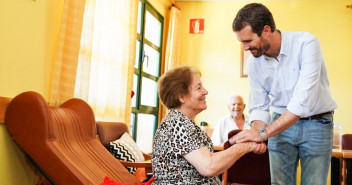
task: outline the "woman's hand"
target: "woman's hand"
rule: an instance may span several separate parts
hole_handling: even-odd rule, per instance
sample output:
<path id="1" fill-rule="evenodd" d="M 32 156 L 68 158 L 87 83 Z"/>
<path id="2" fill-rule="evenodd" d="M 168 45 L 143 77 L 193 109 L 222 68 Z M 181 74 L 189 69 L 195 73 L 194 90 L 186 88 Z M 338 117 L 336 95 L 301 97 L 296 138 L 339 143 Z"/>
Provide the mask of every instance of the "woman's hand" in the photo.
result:
<path id="1" fill-rule="evenodd" d="M 253 142 L 249 142 L 250 146 L 250 150 L 255 153 L 257 154 L 261 154 L 265 152 L 267 148 L 268 147 L 264 144 L 266 143 L 261 142 L 259 143 Z"/>

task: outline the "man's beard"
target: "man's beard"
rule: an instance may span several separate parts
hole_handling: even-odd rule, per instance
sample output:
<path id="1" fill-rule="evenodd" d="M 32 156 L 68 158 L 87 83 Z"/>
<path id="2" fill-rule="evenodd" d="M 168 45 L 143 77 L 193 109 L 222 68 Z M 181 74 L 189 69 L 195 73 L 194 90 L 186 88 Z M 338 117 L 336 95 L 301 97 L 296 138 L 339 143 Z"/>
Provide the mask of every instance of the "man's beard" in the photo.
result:
<path id="1" fill-rule="evenodd" d="M 252 52 L 250 53 L 254 56 L 253 57 L 257 58 L 262 56 L 270 47 L 270 44 L 266 43 L 268 44 L 264 44 L 264 46 L 259 48 L 251 48 L 248 50 L 252 51 L 250 50 L 255 50 L 258 52 L 252 53 Z"/>

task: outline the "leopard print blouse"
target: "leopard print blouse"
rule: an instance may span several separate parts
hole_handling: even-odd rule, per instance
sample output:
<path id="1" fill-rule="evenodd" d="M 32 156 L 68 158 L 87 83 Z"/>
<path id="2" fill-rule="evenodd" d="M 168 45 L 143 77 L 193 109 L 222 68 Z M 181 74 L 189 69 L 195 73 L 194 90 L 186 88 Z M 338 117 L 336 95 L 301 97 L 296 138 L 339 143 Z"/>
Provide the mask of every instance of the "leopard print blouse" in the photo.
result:
<path id="1" fill-rule="evenodd" d="M 153 146 L 152 163 L 154 180 L 153 185 L 160 184 L 189 184 L 212 185 L 221 185 L 221 182 L 217 176 L 211 177 L 206 177 L 201 175 L 183 156 L 184 155 L 200 148 L 205 147 L 209 148 L 211 152 L 214 152 L 211 141 L 204 131 L 201 130 L 194 122 L 179 111 L 175 109 L 171 109 L 162 121 L 155 134 Z"/>

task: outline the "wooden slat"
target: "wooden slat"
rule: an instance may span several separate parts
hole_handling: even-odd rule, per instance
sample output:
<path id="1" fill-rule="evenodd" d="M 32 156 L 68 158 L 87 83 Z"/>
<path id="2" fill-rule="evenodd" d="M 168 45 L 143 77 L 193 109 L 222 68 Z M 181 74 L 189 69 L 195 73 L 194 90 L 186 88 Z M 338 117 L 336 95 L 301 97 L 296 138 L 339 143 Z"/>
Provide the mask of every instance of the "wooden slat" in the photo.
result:
<path id="1" fill-rule="evenodd" d="M 332 152 L 332 157 L 341 158 L 343 157 L 343 154 L 341 150 L 333 149 Z"/>
<path id="2" fill-rule="evenodd" d="M 224 146 L 222 145 L 214 145 L 213 148 L 215 151 L 220 151 L 224 150 Z"/>
<path id="3" fill-rule="evenodd" d="M 8 105 L 11 100 L 11 98 L 4 97 L 0 97 L 0 124 L 4 123 L 5 116 L 5 112 Z"/>
<path id="4" fill-rule="evenodd" d="M 344 160 L 345 159 L 352 159 L 352 150 L 342 150 Z"/>

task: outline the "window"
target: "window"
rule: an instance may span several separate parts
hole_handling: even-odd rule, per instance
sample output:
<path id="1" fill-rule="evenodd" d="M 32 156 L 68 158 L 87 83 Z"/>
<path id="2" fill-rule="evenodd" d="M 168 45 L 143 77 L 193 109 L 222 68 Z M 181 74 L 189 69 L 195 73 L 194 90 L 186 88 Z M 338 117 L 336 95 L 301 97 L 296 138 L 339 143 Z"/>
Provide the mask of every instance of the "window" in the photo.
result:
<path id="1" fill-rule="evenodd" d="M 136 53 L 136 59 L 134 69 L 133 90 L 136 94 L 132 99 L 132 107 L 130 131 L 138 146 L 141 150 L 148 153 L 152 153 L 152 143 L 154 134 L 157 126 L 159 105 L 157 93 L 157 81 L 160 75 L 162 43 L 163 27 L 163 18 L 147 1 L 142 0 L 139 2 L 138 15 Z"/>

